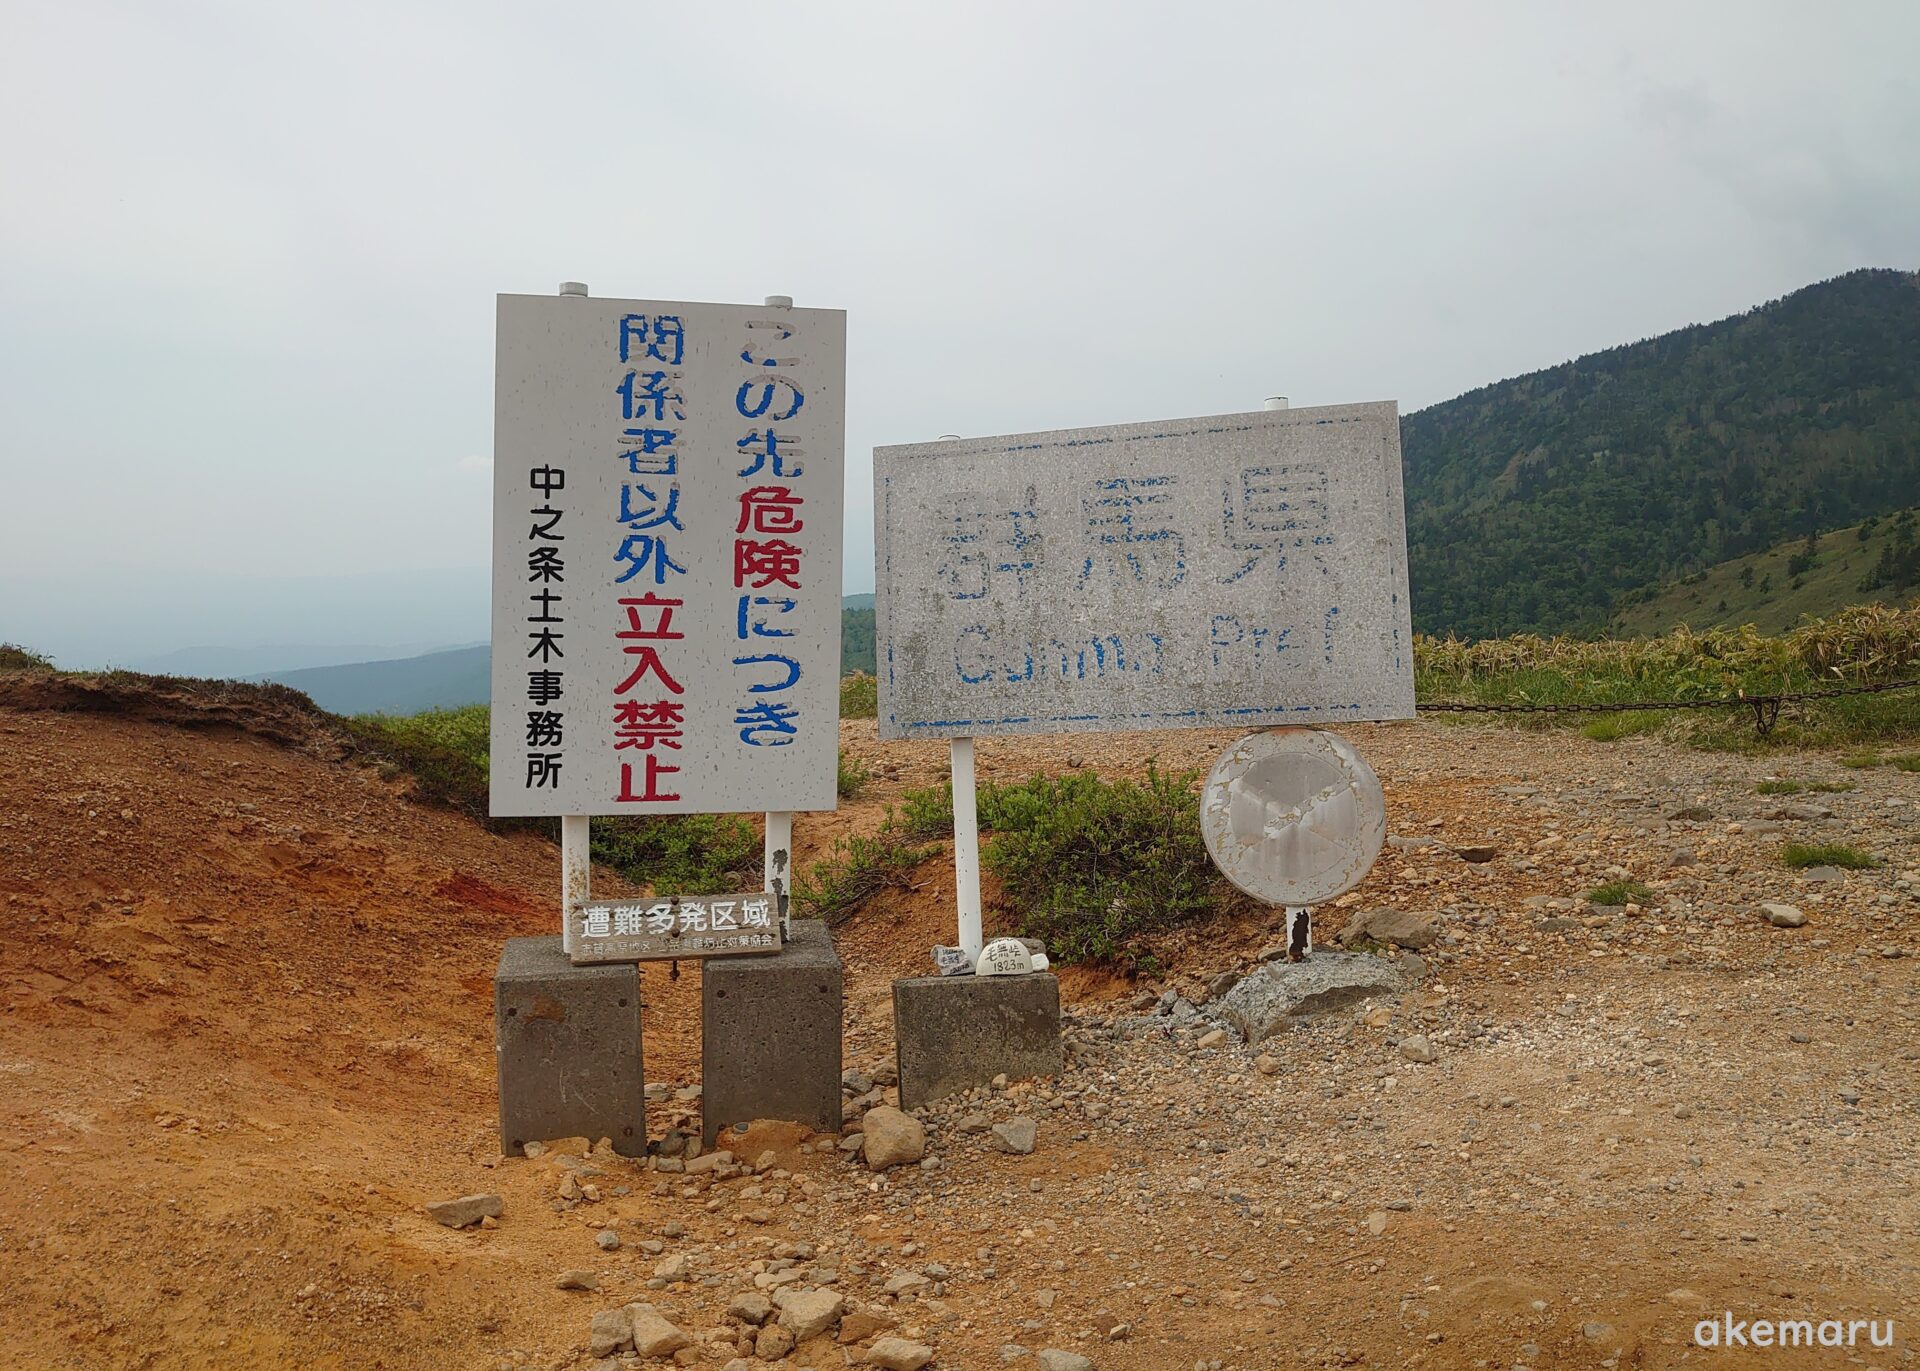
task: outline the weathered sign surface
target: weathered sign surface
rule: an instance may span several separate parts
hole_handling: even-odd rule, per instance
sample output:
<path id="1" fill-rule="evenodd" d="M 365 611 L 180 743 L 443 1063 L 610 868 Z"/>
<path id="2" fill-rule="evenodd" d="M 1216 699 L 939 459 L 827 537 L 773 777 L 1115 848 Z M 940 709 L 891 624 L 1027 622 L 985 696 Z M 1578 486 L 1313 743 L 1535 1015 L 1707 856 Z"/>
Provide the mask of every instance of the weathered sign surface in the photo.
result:
<path id="1" fill-rule="evenodd" d="M 621 814 L 831 809 L 836 802 L 844 405 L 845 319 L 843 311 L 505 294 L 498 302 L 494 496 L 491 811 L 494 815 Z"/>
<path id="2" fill-rule="evenodd" d="M 1412 717 L 1415 707 L 1397 406 L 1382 402 L 886 447 L 875 451 L 880 734 L 889 738 L 1316 723 Z"/>
<path id="3" fill-rule="evenodd" d="M 634 900 L 588 901 L 576 904 L 569 913 L 573 935 L 572 962 L 577 965 L 648 960 L 689 959 L 738 954 L 769 953 L 780 951 L 788 896 L 762 892 L 721 895 L 687 895 Z"/>

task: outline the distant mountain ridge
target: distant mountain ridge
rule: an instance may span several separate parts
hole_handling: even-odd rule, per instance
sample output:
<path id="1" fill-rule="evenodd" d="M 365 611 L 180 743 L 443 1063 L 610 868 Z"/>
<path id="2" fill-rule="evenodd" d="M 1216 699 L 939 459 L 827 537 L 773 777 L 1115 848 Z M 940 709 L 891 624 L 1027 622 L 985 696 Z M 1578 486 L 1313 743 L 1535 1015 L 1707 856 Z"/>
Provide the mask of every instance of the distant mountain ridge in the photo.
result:
<path id="1" fill-rule="evenodd" d="M 1902 270 L 1861 270 L 1814 285 L 1740 315 L 1680 330 L 1485 387 L 1404 417 L 1402 426 L 1415 628 L 1479 638 L 1523 631 L 1599 631 L 1624 594 L 1815 531 L 1835 529 L 1912 504 L 1920 487 L 1920 276 Z"/>

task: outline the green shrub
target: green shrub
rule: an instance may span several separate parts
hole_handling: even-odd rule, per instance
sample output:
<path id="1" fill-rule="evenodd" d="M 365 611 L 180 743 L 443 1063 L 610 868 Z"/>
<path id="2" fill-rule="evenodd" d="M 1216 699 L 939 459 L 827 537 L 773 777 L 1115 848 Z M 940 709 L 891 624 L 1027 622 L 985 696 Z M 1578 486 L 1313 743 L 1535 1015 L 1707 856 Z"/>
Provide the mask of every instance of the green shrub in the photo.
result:
<path id="1" fill-rule="evenodd" d="M 954 822 L 952 786 L 950 781 L 937 786 L 907 788 L 902 795 L 898 827 L 908 836 L 920 840 L 943 839 L 952 837 Z"/>
<path id="2" fill-rule="evenodd" d="M 590 849 L 593 860 L 614 868 L 631 881 L 651 887 L 655 895 L 723 893 L 760 886 L 764 845 L 750 822 L 738 815 L 691 814 L 624 817 L 595 817 L 590 824 Z"/>
<path id="3" fill-rule="evenodd" d="M 838 752 L 837 793 L 840 799 L 854 799 L 872 777 L 871 771 L 856 759 L 850 759 L 843 749 Z"/>
<path id="4" fill-rule="evenodd" d="M 1868 869 L 1879 865 L 1879 859 L 1870 854 L 1843 844 L 1812 844 L 1788 843 L 1781 850 L 1781 861 L 1791 868 L 1802 869 L 1819 866 L 1829 866 L 1848 869 Z"/>
<path id="5" fill-rule="evenodd" d="M 1763 795 L 1788 795 L 1801 793 L 1805 787 L 1800 782 L 1788 779 L 1762 781 L 1755 786 L 1756 793 Z"/>
<path id="6" fill-rule="evenodd" d="M 1627 880 L 1616 880 L 1598 886 L 1588 891 L 1585 898 L 1594 905 L 1611 906 L 1621 906 L 1631 903 L 1644 906 L 1652 904 L 1656 897 L 1655 892 L 1641 882 Z"/>
<path id="7" fill-rule="evenodd" d="M 877 678 L 864 672 L 856 671 L 845 676 L 841 681 L 840 694 L 840 715 L 841 719 L 877 718 Z"/>
<path id="8" fill-rule="evenodd" d="M 938 850 L 934 847 L 915 845 L 892 824 L 891 816 L 880 832 L 872 836 L 858 835 L 837 839 L 827 858 L 812 865 L 810 872 L 797 875 L 793 895 L 796 914 L 824 920 L 830 927 L 843 921 L 883 888 L 909 888 L 911 870 Z"/>
<path id="9" fill-rule="evenodd" d="M 1036 777 L 1019 786 L 989 786 L 982 794 L 982 820 L 995 831 L 984 852 L 984 864 L 1000 878 L 1021 934 L 1044 939 L 1050 955 L 1062 962 L 1133 957 L 1138 937 L 1218 912 L 1229 902 L 1228 889 L 1205 851 L 1192 786 L 1199 772 L 1168 776 L 1150 764 L 1144 782 L 1105 782 L 1089 771 L 1058 778 Z"/>
<path id="10" fill-rule="evenodd" d="M 53 669 L 52 660 L 19 645 L 10 643 L 0 643 L 0 670 L 34 670 L 49 671 Z"/>
<path id="11" fill-rule="evenodd" d="M 362 715 L 340 721 L 358 745 L 379 762 L 413 775 L 419 798 L 463 812 L 483 823 L 490 823 L 488 805 L 489 709 L 483 704 L 456 709 L 430 710 L 412 716 Z"/>

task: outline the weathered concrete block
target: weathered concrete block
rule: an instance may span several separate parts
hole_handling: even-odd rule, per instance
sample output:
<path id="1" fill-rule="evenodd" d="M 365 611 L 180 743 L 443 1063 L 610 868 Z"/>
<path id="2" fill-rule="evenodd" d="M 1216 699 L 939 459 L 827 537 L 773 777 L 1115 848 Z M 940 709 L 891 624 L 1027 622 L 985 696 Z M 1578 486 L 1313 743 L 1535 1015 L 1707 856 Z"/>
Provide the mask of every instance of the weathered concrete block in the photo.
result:
<path id="1" fill-rule="evenodd" d="M 896 980 L 892 986 L 901 1108 L 910 1110 L 950 1094 L 987 1084 L 999 1073 L 1015 1079 L 1060 1075 L 1064 1065 L 1058 979 L 1049 973 L 1012 976 L 915 977 Z"/>
<path id="2" fill-rule="evenodd" d="M 495 1024 L 502 1152 L 520 1156 L 527 1142 L 565 1137 L 610 1138 L 616 1151 L 629 1156 L 644 1155 L 646 1141 L 639 974 L 635 965 L 572 966 L 557 936 L 512 938 L 505 945 L 495 977 Z"/>
<path id="3" fill-rule="evenodd" d="M 1334 1010 L 1377 995 L 1398 993 L 1407 987 L 1408 975 L 1398 963 L 1369 955 L 1320 951 L 1301 963 L 1274 961 L 1260 965 L 1235 984 L 1218 1003 L 1217 1011 L 1252 1044 L 1289 1028 L 1297 1019 Z"/>
<path id="4" fill-rule="evenodd" d="M 702 969 L 702 1064 L 703 1140 L 711 1146 L 720 1128 L 761 1118 L 804 1123 L 822 1131 L 838 1132 L 841 1125 L 843 970 L 824 922 L 796 919 L 787 945 L 777 954 L 709 959 Z"/>

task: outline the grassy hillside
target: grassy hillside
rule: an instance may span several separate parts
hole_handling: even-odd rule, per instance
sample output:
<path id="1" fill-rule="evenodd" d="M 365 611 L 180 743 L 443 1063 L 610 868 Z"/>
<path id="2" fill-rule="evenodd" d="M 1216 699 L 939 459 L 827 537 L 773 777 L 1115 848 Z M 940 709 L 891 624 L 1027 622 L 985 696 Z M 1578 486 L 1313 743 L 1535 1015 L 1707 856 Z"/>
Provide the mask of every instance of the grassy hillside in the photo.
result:
<path id="1" fill-rule="evenodd" d="M 1920 511 L 1910 509 L 1893 518 L 1876 519 L 1806 539 L 1791 540 L 1761 552 L 1718 564 L 1694 575 L 1625 595 L 1610 624 L 1609 633 L 1617 637 L 1652 637 L 1684 624 L 1695 631 L 1751 624 L 1765 633 L 1783 633 L 1808 617 L 1822 617 L 1855 603 L 1900 603 L 1920 588 L 1920 555 L 1915 552 Z"/>
<path id="2" fill-rule="evenodd" d="M 1415 628 L 1428 632 L 1493 638 L 1519 631 L 1592 632 L 1604 627 L 1622 593 L 1911 504 L 1920 485 L 1920 275 L 1876 269 L 1851 273 L 1726 320 L 1692 327 L 1489 386 L 1409 416 L 1403 422 Z"/>

